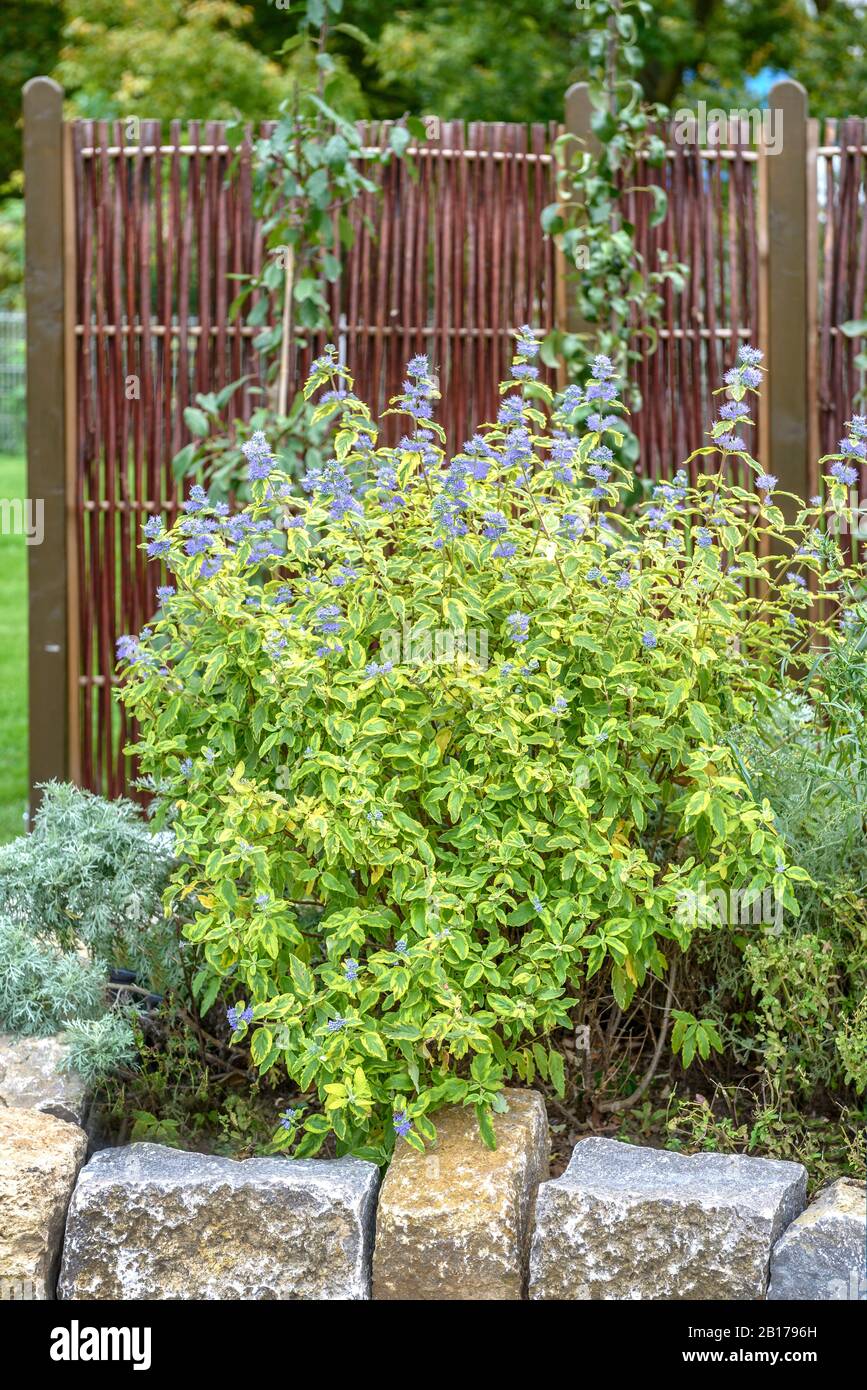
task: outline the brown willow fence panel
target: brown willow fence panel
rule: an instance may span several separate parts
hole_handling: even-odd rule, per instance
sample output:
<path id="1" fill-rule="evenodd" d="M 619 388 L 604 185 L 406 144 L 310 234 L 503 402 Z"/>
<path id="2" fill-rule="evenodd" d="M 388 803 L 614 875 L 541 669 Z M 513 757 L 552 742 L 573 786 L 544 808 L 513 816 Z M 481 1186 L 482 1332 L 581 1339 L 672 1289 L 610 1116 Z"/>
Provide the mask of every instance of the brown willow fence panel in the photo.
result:
<path id="1" fill-rule="evenodd" d="M 498 403 L 498 384 L 506 375 L 513 349 L 512 330 L 527 322 L 549 329 L 556 322 L 559 284 L 556 248 L 541 231 L 541 210 L 555 199 L 552 147 L 559 126 L 434 121 L 427 145 L 411 153 L 414 177 L 406 163 L 394 161 L 381 172 L 371 165 L 365 171 L 381 185 L 382 195 L 363 199 L 357 214 L 358 236 L 348 255 L 332 313 L 343 325 L 341 346 L 363 396 L 380 411 L 400 388 L 407 359 L 416 351 L 427 352 L 438 375 L 444 399 L 438 414 L 453 447 L 458 447 L 479 422 L 493 418 Z M 376 149 L 387 141 L 387 125 L 361 125 L 364 144 Z M 404 427 L 397 418 L 386 422 L 385 438 L 395 439 Z"/>
<path id="2" fill-rule="evenodd" d="M 865 374 L 855 366 L 855 358 L 866 349 L 867 333 L 851 339 L 840 331 L 843 323 L 867 318 L 867 119 L 850 118 L 818 122 L 817 172 L 818 322 L 816 357 L 818 418 L 817 447 L 822 454 L 836 450 L 845 423 L 855 410 L 865 411 Z M 863 497 L 867 474 L 863 464 L 859 496 Z"/>
<path id="3" fill-rule="evenodd" d="M 165 132 L 158 122 L 142 122 L 137 146 L 125 147 L 123 123 L 73 122 L 70 129 L 75 251 L 74 357 L 76 410 L 72 466 L 79 589 L 76 681 L 80 691 L 77 728 L 81 778 L 85 785 L 116 794 L 126 785 L 122 749 L 131 732 L 112 698 L 114 647 L 118 635 L 135 630 L 152 614 L 160 570 L 138 549 L 141 525 L 151 511 L 173 516 L 179 502 L 170 460 L 187 439 L 182 412 L 195 396 L 247 374 L 256 380 L 260 368 L 251 342 L 256 331 L 229 318 L 229 307 L 239 285 L 231 276 L 258 272 L 262 260 L 261 238 L 250 214 L 249 166 L 242 161 L 234 178 L 226 177 L 233 157 L 220 124 L 173 122 Z M 237 404 L 241 414 L 250 412 L 249 383 Z"/>
<path id="4" fill-rule="evenodd" d="M 683 291 L 678 293 L 666 282 L 658 350 L 644 357 L 635 370 L 643 404 L 635 425 L 641 445 L 641 469 L 650 476 L 665 475 L 701 443 L 713 412 L 713 393 L 742 342 L 759 343 L 759 268 L 757 236 L 757 151 L 742 145 L 719 149 L 673 144 L 661 169 L 639 168 L 635 180 L 640 186 L 655 182 L 667 190 L 669 214 L 656 228 L 649 224 L 650 201 L 646 194 L 631 195 L 626 203 L 648 269 L 660 265 L 660 252 L 669 262 L 683 263 L 688 271 Z"/>
<path id="5" fill-rule="evenodd" d="M 50 776 L 68 776 L 113 795 L 129 785 L 122 747 L 132 733 L 111 698 L 116 638 L 148 621 L 160 573 L 137 547 L 141 521 L 156 510 L 171 518 L 179 505 L 170 459 L 187 440 L 182 411 L 196 394 L 248 375 L 232 404 L 234 414 L 248 416 L 263 367 L 253 343 L 261 327 L 229 315 L 240 275 L 257 273 L 263 262 L 262 240 L 252 214 L 249 163 L 234 160 L 220 123 L 141 122 L 136 144 L 124 144 L 124 123 L 62 122 L 62 93 L 49 79 L 34 79 L 25 91 L 25 165 L 28 217 L 29 495 L 46 498 L 46 546 L 31 548 L 31 785 Z M 556 195 L 552 144 L 562 127 L 442 122 L 414 159 L 416 178 L 398 161 L 376 171 L 383 194 L 358 209 L 358 236 L 331 297 L 337 338 L 362 394 L 380 409 L 398 388 L 407 356 L 427 350 L 440 376 L 449 442 L 459 444 L 475 424 L 493 415 L 511 349 L 510 329 L 527 321 L 544 330 L 566 321 L 570 296 L 562 262 L 540 228 L 539 213 Z M 669 214 L 660 227 L 649 227 L 647 195 L 633 199 L 631 211 L 649 265 L 660 249 L 690 268 L 684 293 L 666 289 L 659 350 L 637 370 L 646 406 L 635 420 L 645 473 L 666 474 L 704 437 L 713 390 L 740 341 L 761 339 L 773 368 L 786 358 L 798 390 L 781 390 L 782 405 L 765 410 L 766 451 L 781 480 L 798 482 L 807 398 L 806 256 L 780 229 L 804 227 L 808 179 L 798 134 L 807 128 L 803 93 L 790 82 L 778 90 L 795 112 L 783 155 L 771 160 L 748 148 L 705 150 L 673 142 L 662 169 L 641 171 L 639 182 L 660 181 L 669 193 Z M 365 126 L 361 134 L 372 149 L 386 136 L 385 128 Z M 581 104 L 566 99 L 569 129 Z"/>

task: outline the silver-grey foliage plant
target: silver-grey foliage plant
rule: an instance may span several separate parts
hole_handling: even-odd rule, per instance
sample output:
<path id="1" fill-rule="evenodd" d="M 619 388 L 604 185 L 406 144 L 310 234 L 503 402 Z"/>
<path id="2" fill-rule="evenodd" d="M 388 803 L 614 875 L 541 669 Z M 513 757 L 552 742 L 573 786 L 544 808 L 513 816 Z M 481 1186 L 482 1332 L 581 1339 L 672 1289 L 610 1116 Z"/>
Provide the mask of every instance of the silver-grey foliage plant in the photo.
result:
<path id="1" fill-rule="evenodd" d="M 182 975 L 175 925 L 162 912 L 162 893 L 173 862 L 170 834 L 154 835 L 138 807 L 126 800 L 108 801 L 67 784 L 48 783 L 32 834 L 0 848 L 0 1030 L 37 1037 L 63 1030 L 70 1045 L 69 1064 L 90 1083 L 135 1059 L 134 1011 L 110 1002 L 109 970 L 117 966 L 130 968 L 148 990 L 163 992 L 176 988 Z"/>
<path id="2" fill-rule="evenodd" d="M 178 946 L 173 924 L 163 916 L 162 895 L 173 862 L 170 836 L 154 835 L 140 809 L 129 800 L 108 801 L 71 785 L 51 782 L 45 786 L 43 800 L 32 833 L 0 848 L 0 915 L 27 927 L 34 938 L 64 950 L 83 947 L 89 956 L 113 965 L 127 966 L 144 978 L 151 989 L 162 992 L 179 984 Z"/>

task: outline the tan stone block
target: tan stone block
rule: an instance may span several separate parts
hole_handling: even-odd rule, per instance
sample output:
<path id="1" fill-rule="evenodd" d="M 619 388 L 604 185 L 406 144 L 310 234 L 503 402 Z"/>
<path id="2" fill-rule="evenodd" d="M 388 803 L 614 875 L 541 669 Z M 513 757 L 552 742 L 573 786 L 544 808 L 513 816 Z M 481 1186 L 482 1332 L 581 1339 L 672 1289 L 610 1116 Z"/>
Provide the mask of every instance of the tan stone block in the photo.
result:
<path id="1" fill-rule="evenodd" d="M 52 1299 L 62 1244 L 67 1210 L 79 1169 L 85 1157 L 87 1142 L 84 1132 L 72 1123 L 33 1109 L 0 1107 L 0 1300 L 21 1299 Z"/>
<path id="2" fill-rule="evenodd" d="M 548 1127 L 544 1102 L 537 1091 L 506 1090 L 509 1112 L 493 1117 L 498 1149 L 492 1151 L 483 1144 L 473 1108 L 449 1107 L 433 1116 L 438 1140 L 422 1155 L 400 1141 L 381 1188 L 373 1266 L 373 1298 L 385 1300 L 517 1300 L 524 1291 L 534 1199 L 539 1182 L 548 1176 Z"/>

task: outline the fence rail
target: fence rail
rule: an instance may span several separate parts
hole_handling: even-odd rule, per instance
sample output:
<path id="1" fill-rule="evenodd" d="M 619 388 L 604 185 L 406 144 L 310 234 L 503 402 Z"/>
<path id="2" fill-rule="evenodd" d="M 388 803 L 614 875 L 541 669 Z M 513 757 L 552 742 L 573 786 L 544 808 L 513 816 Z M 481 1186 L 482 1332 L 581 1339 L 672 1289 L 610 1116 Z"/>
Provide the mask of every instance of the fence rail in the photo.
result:
<path id="1" fill-rule="evenodd" d="M 140 520 L 156 510 L 171 516 L 180 504 L 170 459 L 188 441 L 182 410 L 196 395 L 245 376 L 231 410 L 245 419 L 263 380 L 250 299 L 244 320 L 229 320 L 239 275 L 259 273 L 265 252 L 252 209 L 249 157 L 236 158 L 220 122 L 141 122 L 139 144 L 128 143 L 121 122 L 61 121 L 61 91 L 47 79 L 36 79 L 25 89 L 30 495 L 46 498 L 46 545 L 31 548 L 31 781 L 66 775 L 112 795 L 130 785 L 121 749 L 132 732 L 112 698 L 115 639 L 144 625 L 152 611 L 160 570 L 137 549 Z M 630 199 L 640 247 L 652 267 L 660 250 L 690 270 L 682 294 L 667 286 L 658 350 L 636 368 L 644 406 L 635 420 L 643 470 L 654 477 L 671 469 L 702 439 L 719 379 L 742 341 L 762 342 L 773 382 L 760 418 L 761 459 L 795 492 L 814 490 L 809 448 L 834 442 L 860 383 L 854 343 L 839 332 L 841 322 L 863 315 L 867 242 L 867 122 L 811 122 L 802 89 L 787 81 L 770 94 L 787 118 L 781 154 L 744 143 L 721 149 L 671 143 L 662 168 L 641 170 L 638 183 L 660 182 L 669 194 L 669 214 L 658 228 L 649 226 L 647 196 Z M 541 230 L 539 213 L 557 197 L 553 142 L 565 127 L 592 142 L 586 88 L 567 93 L 564 126 L 439 122 L 436 137 L 414 152 L 415 179 L 402 161 L 367 167 L 382 189 L 356 208 L 357 235 L 331 296 L 330 310 L 360 393 L 379 409 L 399 387 L 406 358 L 421 350 L 432 355 L 444 394 L 443 423 L 453 446 L 496 410 L 498 382 L 509 363 L 512 328 L 529 321 L 544 330 L 568 321 L 571 294 L 562 259 Z M 360 134 L 371 154 L 387 139 L 388 125 L 366 124 Z M 315 341 L 297 363 L 299 376 L 321 343 Z"/>

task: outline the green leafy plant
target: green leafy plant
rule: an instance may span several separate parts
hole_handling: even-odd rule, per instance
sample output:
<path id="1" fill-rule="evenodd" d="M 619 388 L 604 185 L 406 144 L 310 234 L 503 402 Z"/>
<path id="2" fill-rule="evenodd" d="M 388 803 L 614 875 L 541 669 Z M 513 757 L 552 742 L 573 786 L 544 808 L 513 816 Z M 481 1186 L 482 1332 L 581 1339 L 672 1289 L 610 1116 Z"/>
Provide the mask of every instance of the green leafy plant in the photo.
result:
<path id="1" fill-rule="evenodd" d="M 792 1108 L 779 1106 L 779 1095 L 773 1101 L 759 1102 L 749 1087 L 717 1086 L 710 1100 L 701 1095 L 694 1099 L 672 1096 L 668 1104 L 661 1136 L 667 1148 L 730 1153 L 758 1154 L 803 1164 L 807 1167 L 810 1189 L 814 1190 L 841 1176 L 849 1176 L 863 1180 L 865 1162 L 863 1120 L 857 1112 L 844 1108 L 832 1124 L 826 1116 L 805 1115 Z"/>
<path id="2" fill-rule="evenodd" d="M 377 448 L 377 427 L 332 349 L 314 364 L 306 393 L 321 396 L 313 419 L 330 427 L 333 456 L 296 485 L 276 466 L 263 437 L 247 445 L 253 503 L 231 516 L 197 493 L 170 532 L 157 517 L 146 525 L 148 553 L 165 561 L 176 581 L 152 630 L 122 640 L 123 700 L 143 731 L 134 750 L 162 790 L 181 860 L 167 898 L 170 907 L 194 896 L 198 910 L 184 934 L 200 949 L 199 997 L 230 999 L 229 1024 L 263 1074 L 279 1067 L 306 1096 L 276 1141 L 310 1155 L 333 1133 L 339 1150 L 385 1159 L 398 1135 L 420 1149 L 436 1132 L 429 1116 L 443 1101 L 475 1106 L 487 1142 L 505 1082 L 544 1070 L 562 1090 L 563 1069 L 549 1040 L 605 990 L 622 1012 L 688 948 L 698 928 L 678 909 L 684 894 L 741 884 L 749 902 L 765 891 L 793 914 L 806 871 L 789 861 L 769 803 L 753 796 L 731 740 L 735 730 L 760 719 L 787 688 L 821 684 L 822 662 L 801 675 L 809 650 L 835 652 L 841 639 L 831 624 L 814 623 L 811 592 L 791 575 L 809 576 L 819 597 L 859 612 L 854 586 L 862 579 L 833 544 L 814 546 L 815 508 L 787 524 L 775 488 L 738 437 L 761 375 L 751 348 L 727 374 L 720 417 L 698 455 L 721 462 L 692 485 L 679 473 L 638 517 L 617 510 L 631 479 L 610 457 L 621 433 L 611 362 L 599 356 L 587 392 L 573 385 L 558 399 L 536 379 L 534 334 L 523 328 L 498 416 L 446 465 L 433 412 L 438 395 L 425 358 L 412 359 L 406 391 L 391 404 L 409 420 L 400 445 Z M 755 491 L 728 479 L 732 455 L 753 471 Z M 588 428 L 571 428 L 589 400 Z M 492 660 L 470 639 L 484 633 Z"/>
<path id="3" fill-rule="evenodd" d="M 298 1099 L 290 1088 L 277 1086 L 273 1071 L 267 1078 L 258 1078 L 243 1047 L 220 1047 L 218 1038 L 203 1034 L 199 1023 L 163 1011 L 136 1024 L 136 1064 L 119 1064 L 102 1077 L 93 1102 L 98 1128 L 111 1143 L 157 1142 L 190 1150 L 221 1153 L 241 1157 L 272 1153 L 275 1127 Z M 203 1053 L 203 1035 L 208 1049 Z"/>
<path id="4" fill-rule="evenodd" d="M 672 1031 L 671 1044 L 673 1053 L 680 1054 L 684 1068 L 688 1068 L 697 1055 L 705 1061 L 709 1058 L 712 1052 L 722 1052 L 723 1048 L 717 1029 L 711 1021 L 706 1019 L 698 1020 L 689 1012 L 682 1010 L 673 1010 L 672 1015 L 675 1020 Z"/>

